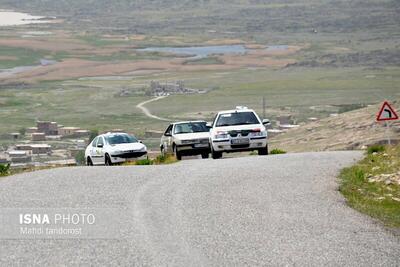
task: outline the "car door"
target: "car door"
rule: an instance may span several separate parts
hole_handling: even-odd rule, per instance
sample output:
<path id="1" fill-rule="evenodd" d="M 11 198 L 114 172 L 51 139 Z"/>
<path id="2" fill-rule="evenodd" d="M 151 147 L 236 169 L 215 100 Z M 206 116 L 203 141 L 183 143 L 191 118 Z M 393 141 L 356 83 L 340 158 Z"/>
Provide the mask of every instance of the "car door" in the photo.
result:
<path id="1" fill-rule="evenodd" d="M 171 147 L 172 139 L 172 132 L 173 124 L 170 124 L 166 130 L 162 137 L 162 144 L 160 144 L 164 147 L 164 151 L 168 153 L 171 153 L 172 151 L 172 145 Z"/>
<path id="2" fill-rule="evenodd" d="M 99 137 L 96 145 L 95 152 L 95 156 L 97 164 L 104 164 L 105 162 L 104 148 L 105 142 L 104 144 L 104 139 L 103 137 Z"/>
<path id="3" fill-rule="evenodd" d="M 96 156 L 97 142 L 99 138 L 97 137 L 92 141 L 90 149 L 90 156 L 93 164 L 98 164 Z"/>

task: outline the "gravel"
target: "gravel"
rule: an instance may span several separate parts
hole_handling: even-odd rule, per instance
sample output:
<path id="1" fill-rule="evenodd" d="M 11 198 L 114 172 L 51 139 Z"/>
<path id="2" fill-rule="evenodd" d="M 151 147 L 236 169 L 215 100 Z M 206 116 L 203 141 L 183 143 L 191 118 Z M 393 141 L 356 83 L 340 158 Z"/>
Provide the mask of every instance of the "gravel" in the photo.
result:
<path id="1" fill-rule="evenodd" d="M 82 167 L 47 170 L 0 179 L 0 210 L 7 208 L 99 208 L 109 208 L 121 210 L 120 217 L 106 219 L 108 230 L 118 230 L 116 236 L 104 238 L 61 239 L 5 239 L 0 236 L 0 265 L 46 266 L 109 265 L 150 266 L 269 266 L 285 265 L 312 266 L 328 265 L 355 266 L 400 266 L 400 240 L 380 224 L 348 207 L 338 190 L 338 182 L 336 178 L 340 169 L 351 164 L 362 157 L 361 152 L 321 152 L 278 155 L 261 157 L 257 156 L 216 160 L 187 160 L 177 164 L 161 166 L 103 167 Z"/>

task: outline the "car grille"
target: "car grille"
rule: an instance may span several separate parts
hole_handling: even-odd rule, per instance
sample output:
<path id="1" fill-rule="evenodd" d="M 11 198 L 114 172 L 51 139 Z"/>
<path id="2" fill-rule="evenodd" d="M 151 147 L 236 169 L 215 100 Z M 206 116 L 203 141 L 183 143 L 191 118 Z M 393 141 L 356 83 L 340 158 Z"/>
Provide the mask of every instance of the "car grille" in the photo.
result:
<path id="1" fill-rule="evenodd" d="M 252 132 L 252 130 L 243 130 L 239 131 L 234 130 L 230 131 L 229 130 L 229 135 L 232 137 L 237 137 L 239 133 L 240 135 L 241 133 L 241 136 L 245 137 L 249 135 L 250 132 Z"/>

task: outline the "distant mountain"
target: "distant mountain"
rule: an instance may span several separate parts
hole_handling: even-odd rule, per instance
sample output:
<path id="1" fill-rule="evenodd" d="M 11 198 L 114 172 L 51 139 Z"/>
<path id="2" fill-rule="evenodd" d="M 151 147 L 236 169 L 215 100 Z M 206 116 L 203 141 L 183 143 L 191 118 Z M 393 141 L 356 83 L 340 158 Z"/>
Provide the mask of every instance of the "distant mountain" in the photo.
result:
<path id="1" fill-rule="evenodd" d="M 357 0 L 353 1 L 341 0 L 325 1 L 305 0 L 165 0 L 85 0 L 0 0 L 0 8 L 16 9 L 42 15 L 50 15 L 65 18 L 70 22 L 74 29 L 96 29 L 102 31 L 116 30 L 127 33 L 133 32 L 166 34 L 177 33 L 193 34 L 206 32 L 211 29 L 221 32 L 233 32 L 240 35 L 249 35 L 263 33 L 345 33 L 358 32 L 366 30 L 371 31 L 385 32 L 389 30 L 398 30 L 400 25 L 400 1 L 396 0 L 387 1 L 381 0 Z"/>

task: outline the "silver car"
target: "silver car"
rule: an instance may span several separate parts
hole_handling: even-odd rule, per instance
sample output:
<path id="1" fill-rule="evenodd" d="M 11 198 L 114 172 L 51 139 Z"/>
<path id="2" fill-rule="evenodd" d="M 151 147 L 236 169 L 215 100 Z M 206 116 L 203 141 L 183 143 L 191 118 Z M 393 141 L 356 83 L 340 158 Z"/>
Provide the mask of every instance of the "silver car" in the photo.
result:
<path id="1" fill-rule="evenodd" d="M 181 161 L 182 156 L 200 155 L 204 158 L 208 158 L 210 151 L 210 145 L 209 141 L 210 137 L 209 132 L 209 128 L 205 121 L 185 121 L 173 123 L 168 126 L 161 139 L 160 145 L 160 149 L 162 154 L 171 153 L 175 154 L 176 158 Z"/>

